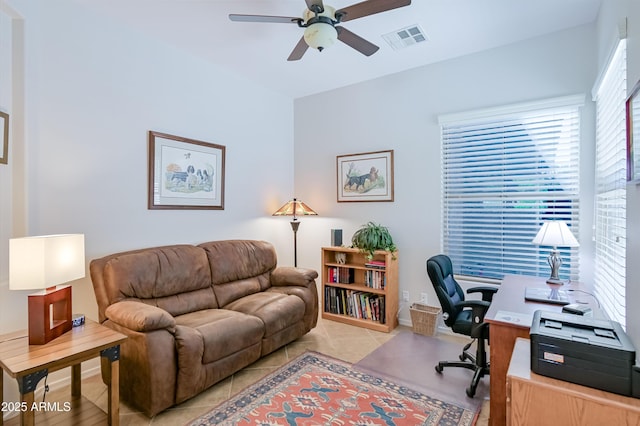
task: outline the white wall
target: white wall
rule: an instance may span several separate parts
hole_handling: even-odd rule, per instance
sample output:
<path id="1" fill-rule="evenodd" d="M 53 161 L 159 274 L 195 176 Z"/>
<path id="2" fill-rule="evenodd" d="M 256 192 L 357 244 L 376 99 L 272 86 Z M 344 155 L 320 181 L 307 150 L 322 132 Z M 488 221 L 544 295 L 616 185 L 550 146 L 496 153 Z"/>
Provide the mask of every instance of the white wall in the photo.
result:
<path id="1" fill-rule="evenodd" d="M 8 239 L 11 234 L 12 216 L 10 197 L 11 193 L 11 173 L 13 168 L 11 161 L 8 165 L 0 164 L 0 288 L 0 303 L 10 297 L 7 287 L 8 279 Z M 11 41 L 12 19 L 9 14 L 0 9 L 0 111 L 10 114 L 10 124 L 13 118 L 11 108 L 12 104 L 11 89 Z M 11 322 L 11 318 L 7 314 L 7 310 L 0 308 L 0 333 L 4 330 L 3 325 Z M 10 150 L 9 157 L 14 153 Z"/>
<path id="2" fill-rule="evenodd" d="M 418 301 L 421 292 L 428 292 L 432 304 L 438 304 L 425 270 L 425 259 L 440 252 L 441 214 L 440 181 L 440 131 L 437 119 L 439 114 L 457 112 L 575 94 L 585 94 L 582 130 L 581 250 L 584 260 L 580 267 L 584 279 L 590 276 L 593 252 L 591 241 L 594 125 L 594 109 L 589 94 L 596 74 L 595 26 L 590 25 L 424 67 L 301 99 L 295 100 L 295 188 L 297 196 L 308 202 L 320 215 L 313 223 L 305 224 L 304 252 L 302 256 L 307 264 L 320 268 L 319 246 L 330 245 L 330 228 L 343 228 L 347 245 L 355 229 L 370 220 L 381 223 L 389 228 L 399 249 L 400 291 L 409 290 L 412 301 Z M 393 149 L 395 156 L 395 202 L 355 203 L 337 203 L 336 198 L 336 155 Z M 401 321 L 409 325 L 409 312 L 406 305 L 400 314 Z"/>
<path id="3" fill-rule="evenodd" d="M 25 141 L 12 139 L 12 150 L 26 149 L 26 162 L 14 156 L 9 167 L 0 166 L 0 214 L 3 221 L 0 284 L 0 333 L 26 327 L 27 293 L 8 291 L 7 253 L 8 237 L 57 233 L 85 233 L 87 261 L 117 251 L 164 244 L 191 243 L 230 238 L 264 239 L 275 243 L 282 264 L 292 264 L 291 230 L 287 220 L 269 216 L 293 195 L 293 101 L 242 79 L 220 68 L 150 39 L 118 23 L 92 13 L 70 0 L 7 0 L 6 4 L 24 18 L 26 33 L 25 111 L 26 129 Z M 220 144 L 226 146 L 225 210 L 147 210 L 147 133 L 149 129 Z M 97 309 L 87 266 L 87 277 L 73 283 L 73 310 L 97 319 Z M 11 191 L 9 182 L 24 182 L 27 204 L 9 217 L 12 207 L 24 194 Z M 12 103 L 5 93 L 5 76 L 3 72 L 0 109 Z M 11 53 L 2 45 L 2 71 Z M 7 16 L 2 16 L 2 35 L 6 32 Z M 17 396 L 13 390 L 4 395 L 9 400 Z M 26 217 L 26 226 L 19 226 Z"/>
<path id="4" fill-rule="evenodd" d="M 4 3 L 0 2 L 0 109 L 9 114 L 8 164 L 0 166 L 0 333 L 10 330 L 15 330 L 24 325 L 24 316 L 21 312 L 26 304 L 24 294 L 8 291 L 9 263 L 9 238 L 18 231 L 24 232 L 25 227 L 24 212 L 25 201 L 23 179 L 16 179 L 15 175 L 22 175 L 24 152 L 22 143 L 24 136 L 24 100 L 25 96 L 24 81 L 24 22 L 16 10 Z"/>
<path id="5" fill-rule="evenodd" d="M 11 0 L 13 7 L 24 15 L 27 29 L 27 160 L 23 169 L 14 163 L 14 177 L 27 182 L 27 233 L 31 235 L 74 232 L 85 233 L 87 260 L 119 250 L 182 242 L 192 243 L 225 238 L 262 238 L 282 243 L 283 257 L 290 257 L 288 223 L 268 216 L 292 196 L 293 150 L 292 100 L 255 86 L 213 65 L 156 42 L 110 20 L 93 14 L 70 1 L 41 1 Z M 153 130 L 226 145 L 225 210 L 175 210 L 157 211 L 147 209 L 147 133 Z M 74 286 L 74 309 L 96 318 L 96 309 L 89 277 Z"/>

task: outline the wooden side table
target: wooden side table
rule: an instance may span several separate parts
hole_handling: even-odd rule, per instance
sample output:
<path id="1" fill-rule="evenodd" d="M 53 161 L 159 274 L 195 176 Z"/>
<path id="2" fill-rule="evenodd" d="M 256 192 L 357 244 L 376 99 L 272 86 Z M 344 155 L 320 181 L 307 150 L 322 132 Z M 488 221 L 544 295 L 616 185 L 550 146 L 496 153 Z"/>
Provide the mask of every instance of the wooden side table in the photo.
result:
<path id="1" fill-rule="evenodd" d="M 71 399 L 81 398 L 81 362 L 100 356 L 104 382 L 108 387 L 108 425 L 119 425 L 119 367 L 120 345 L 128 337 L 88 319 L 84 325 L 77 327 L 44 345 L 28 345 L 27 330 L 0 336 L 0 366 L 13 378 L 17 380 L 21 398 L 20 404 L 13 404 L 14 411 L 19 411 L 21 425 L 33 425 L 35 418 L 33 408 L 39 409 L 36 402 L 34 406 L 34 392 L 38 383 L 50 373 L 71 366 Z M 3 387 L 0 382 L 0 401 L 3 401 Z M 4 424 L 0 413 L 0 426 Z"/>

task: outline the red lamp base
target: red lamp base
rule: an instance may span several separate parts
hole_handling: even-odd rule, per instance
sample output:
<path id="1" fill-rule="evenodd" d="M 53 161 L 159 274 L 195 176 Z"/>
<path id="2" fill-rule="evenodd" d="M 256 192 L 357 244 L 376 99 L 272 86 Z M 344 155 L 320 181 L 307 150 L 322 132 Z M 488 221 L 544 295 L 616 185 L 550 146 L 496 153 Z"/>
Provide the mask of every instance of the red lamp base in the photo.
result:
<path id="1" fill-rule="evenodd" d="M 35 293 L 28 296 L 28 313 L 29 345 L 43 345 L 72 329 L 72 294 L 70 285 L 49 288 L 41 292 Z"/>

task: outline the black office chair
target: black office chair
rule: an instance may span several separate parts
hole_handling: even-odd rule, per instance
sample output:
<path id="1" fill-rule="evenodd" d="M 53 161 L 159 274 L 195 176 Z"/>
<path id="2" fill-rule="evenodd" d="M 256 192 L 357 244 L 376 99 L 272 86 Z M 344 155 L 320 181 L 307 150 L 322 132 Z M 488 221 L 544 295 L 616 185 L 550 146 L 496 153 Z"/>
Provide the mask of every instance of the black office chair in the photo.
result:
<path id="1" fill-rule="evenodd" d="M 440 254 L 429 258 L 426 263 L 427 272 L 435 290 L 443 311 L 443 317 L 445 324 L 451 328 L 453 332 L 471 337 L 473 340 L 464 347 L 458 361 L 440 361 L 435 368 L 438 373 L 442 373 L 444 367 L 460 367 L 473 370 L 474 374 L 470 385 L 466 390 L 466 394 L 470 397 L 474 396 L 479 382 L 482 377 L 489 374 L 489 364 L 486 353 L 486 344 L 489 339 L 489 326 L 484 321 L 484 317 L 489 307 L 497 288 L 488 286 L 468 288 L 467 293 L 482 293 L 482 300 L 465 300 L 464 292 L 454 278 L 452 262 L 448 256 Z M 476 340 L 476 356 L 466 352 Z"/>

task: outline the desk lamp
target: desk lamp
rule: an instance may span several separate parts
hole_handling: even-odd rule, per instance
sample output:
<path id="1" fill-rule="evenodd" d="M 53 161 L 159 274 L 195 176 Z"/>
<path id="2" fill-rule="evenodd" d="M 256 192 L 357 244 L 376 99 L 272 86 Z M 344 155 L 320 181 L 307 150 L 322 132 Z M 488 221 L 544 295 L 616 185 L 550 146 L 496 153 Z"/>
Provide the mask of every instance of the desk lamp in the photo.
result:
<path id="1" fill-rule="evenodd" d="M 566 223 L 562 221 L 543 221 L 542 226 L 531 243 L 542 246 L 551 246 L 552 250 L 547 260 L 551 268 L 551 274 L 549 278 L 546 282 L 549 284 L 561 285 L 565 283 L 559 279 L 558 272 L 562 264 L 562 260 L 556 247 L 577 247 L 580 245 L 569 229 Z"/>
<path id="2" fill-rule="evenodd" d="M 294 236 L 294 266 L 297 267 L 297 233 L 300 223 L 295 216 L 306 215 L 316 215 L 318 214 L 307 205 L 305 203 L 294 198 L 288 202 L 276 211 L 272 216 L 293 216 L 291 224 Z"/>
<path id="3" fill-rule="evenodd" d="M 45 289 L 28 296 L 28 332 L 30 345 L 42 345 L 72 329 L 72 297 L 70 285 L 57 285 L 85 277 L 84 234 L 67 234 L 61 235 L 38 236 L 9 239 L 9 289 L 14 290 L 22 290 Z"/>

